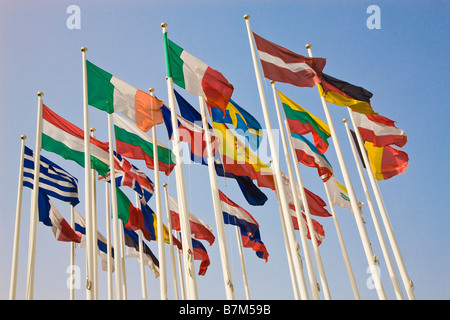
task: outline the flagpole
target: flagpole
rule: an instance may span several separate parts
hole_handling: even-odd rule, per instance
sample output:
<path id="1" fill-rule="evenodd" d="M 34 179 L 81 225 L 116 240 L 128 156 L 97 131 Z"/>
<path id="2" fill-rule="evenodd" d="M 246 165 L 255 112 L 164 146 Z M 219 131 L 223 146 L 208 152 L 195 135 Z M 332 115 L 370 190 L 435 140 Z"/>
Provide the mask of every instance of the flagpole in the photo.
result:
<path id="1" fill-rule="evenodd" d="M 156 126 L 153 126 L 152 129 L 153 147 L 154 169 L 155 188 L 157 221 L 158 243 L 159 266 L 160 272 L 160 288 L 161 300 L 168 300 L 167 287 L 166 262 L 165 257 L 163 219 L 161 204 L 160 189 L 159 167 L 158 152 L 157 136 L 156 131 Z M 154 88 L 149 89 L 151 95 L 154 96 Z"/>
<path id="2" fill-rule="evenodd" d="M 199 95 L 199 101 L 203 126 L 207 147 L 207 159 L 213 205 L 216 223 L 217 233 L 219 245 L 223 276 L 225 285 L 226 295 L 228 300 L 234 300 L 235 296 L 231 273 L 229 261 L 229 257 L 225 233 L 223 213 L 221 203 L 220 201 L 214 162 L 214 157 L 211 142 L 211 132 L 210 134 L 207 118 L 207 113 L 204 98 Z"/>
<path id="3" fill-rule="evenodd" d="M 247 276 L 246 270 L 243 253 L 243 248 L 241 236 L 240 232 L 240 228 L 237 226 L 235 226 L 236 233 L 238 245 L 239 252 L 241 264 L 242 271 L 244 284 L 245 291 L 247 300 L 251 300 L 250 298 L 250 294 Z"/>
<path id="4" fill-rule="evenodd" d="M 144 259 L 143 245 L 143 241 L 142 230 L 137 230 L 138 235 L 139 247 L 140 270 L 141 276 L 141 287 L 143 301 L 148 299 L 147 294 L 146 277 Z M 136 207 L 139 208 L 139 202 L 140 204 L 139 196 L 137 192 L 135 192 L 135 199 Z"/>
<path id="5" fill-rule="evenodd" d="M 186 297 L 183 272 L 182 271 L 183 267 L 180 255 L 181 250 L 177 249 L 176 248 L 178 264 L 178 269 L 180 280 L 180 288 L 182 299 L 183 300 L 187 299 L 186 298 Z M 176 238 L 179 240 L 177 236 Z"/>
<path id="6" fill-rule="evenodd" d="M 108 183 L 105 183 L 105 197 L 106 217 L 107 249 L 107 272 L 108 294 L 108 300 L 113 300 L 113 293 L 112 272 L 112 258 L 111 235 L 111 226 L 110 220 L 111 222 L 110 201 L 110 197 L 108 187 Z"/>
<path id="7" fill-rule="evenodd" d="M 123 231 L 124 227 L 122 219 L 121 221 L 120 219 L 119 224 L 120 248 L 121 255 L 122 273 L 122 284 L 123 300 L 128 300 L 127 295 L 127 290 L 126 271 L 125 264 L 124 245 L 124 233 Z"/>
<path id="8" fill-rule="evenodd" d="M 358 160 L 357 152 L 355 148 L 350 130 L 348 126 L 348 119 L 343 119 L 347 134 L 359 175 L 367 201 L 378 239 L 381 247 L 386 264 L 394 289 L 396 296 L 398 300 L 403 300 L 403 295 L 398 283 L 397 277 L 394 269 L 392 263 L 387 246 L 382 233 L 378 219 L 376 215 L 375 209 L 362 171 L 361 166 Z"/>
<path id="9" fill-rule="evenodd" d="M 299 228 L 301 240 L 306 261 L 310 284 L 311 291 L 315 300 L 320 300 L 319 292 L 317 286 L 317 282 L 307 239 L 307 231 L 301 213 L 301 205 L 296 190 L 294 175 L 288 149 L 287 140 L 289 139 L 292 157 L 297 178 L 301 197 L 304 207 L 310 232 L 313 249 L 320 277 L 324 291 L 324 295 L 327 300 L 331 298 L 330 296 L 322 261 L 318 247 L 318 243 L 313 231 L 314 229 L 310 215 L 310 211 L 298 166 L 296 163 L 296 159 L 292 142 L 290 139 L 290 131 L 286 126 L 288 137 L 287 139 L 282 122 L 280 108 L 275 86 L 275 81 L 270 81 L 276 110 L 279 128 L 281 133 L 284 155 L 287 165 L 291 191 L 293 196 Z"/>
<path id="10" fill-rule="evenodd" d="M 38 92 L 37 124 L 36 127 L 36 143 L 34 165 L 34 176 L 32 196 L 32 203 L 30 213 L 30 220 L 29 243 L 28 261 L 27 280 L 26 300 L 32 300 L 34 295 L 34 283 L 35 267 L 36 245 L 36 236 L 38 217 L 38 204 L 39 188 L 40 166 L 40 162 L 41 142 L 42 138 L 41 134 L 42 130 L 42 113 L 43 105 L 42 98 L 44 94 L 42 92 Z"/>
<path id="11" fill-rule="evenodd" d="M 350 280 L 354 296 L 356 300 L 360 300 L 360 295 L 356 283 L 350 262 L 346 248 L 341 231 L 338 221 L 333 202 L 331 200 L 331 196 L 326 182 L 324 182 L 324 186 L 332 214 L 334 223 L 341 249 L 341 250 Z"/>
<path id="12" fill-rule="evenodd" d="M 83 107 L 84 129 L 84 153 L 85 175 L 85 208 L 86 230 L 86 262 L 87 266 L 86 283 L 86 297 L 89 301 L 95 299 L 95 295 L 93 285 L 94 270 L 93 261 L 94 260 L 92 232 L 92 212 L 91 207 L 92 197 L 91 174 L 90 140 L 89 129 L 88 96 L 87 80 L 86 57 L 87 48 L 82 46 L 81 50 L 82 54 L 83 86 Z"/>
<path id="13" fill-rule="evenodd" d="M 349 193 L 352 209 L 357 225 L 362 242 L 369 267 L 379 299 L 385 300 L 386 297 L 377 266 L 374 260 L 375 255 L 374 254 L 365 228 L 361 210 L 359 208 L 355 192 L 352 185 L 342 152 L 337 136 L 336 132 L 327 103 L 324 97 L 320 96 L 323 107 L 331 133 L 331 135 L 339 163 L 346 187 Z M 310 57 L 313 57 L 310 44 L 306 44 L 306 48 Z"/>
<path id="14" fill-rule="evenodd" d="M 117 200 L 116 186 L 115 175 L 114 152 L 113 143 L 112 120 L 111 114 L 108 113 L 108 125 L 109 147 L 110 175 L 111 204 L 113 215 L 112 213 L 113 229 L 114 255 L 115 288 L 117 300 L 123 300 L 122 289 L 122 282 L 121 259 L 121 250 L 119 228 Z"/>
<path id="15" fill-rule="evenodd" d="M 75 299 L 74 284 L 74 276 L 75 270 L 74 272 L 75 258 L 75 242 L 71 241 L 70 244 L 70 257 L 71 275 L 70 294 L 70 300 L 74 300 Z M 75 210 L 73 206 L 71 205 L 70 204 L 71 212 L 71 227 L 74 231 L 75 230 L 74 211 Z"/>
<path id="16" fill-rule="evenodd" d="M 391 245 L 394 256 L 396 260 L 405 289 L 410 300 L 416 300 L 414 292 L 412 280 L 409 278 L 398 244 L 392 228 L 388 214 L 377 183 L 375 179 L 372 171 L 370 168 L 370 162 L 366 153 L 359 130 L 355 122 L 351 109 L 347 107 L 352 123 L 364 161 L 366 167 L 366 171 L 368 175 L 380 212 L 385 228 L 387 235 Z"/>
<path id="17" fill-rule="evenodd" d="M 178 286 L 177 279 L 174 251 L 173 240 L 172 227 L 170 213 L 168 199 L 167 187 L 167 183 L 163 184 L 165 196 L 165 201 L 167 220 L 167 224 L 169 236 L 170 254 L 171 257 L 172 275 L 174 290 L 174 296 L 175 300 L 179 300 Z"/>
<path id="18" fill-rule="evenodd" d="M 92 212 L 91 217 L 92 221 L 91 223 L 92 227 L 91 230 L 91 234 L 93 245 L 93 269 L 94 295 L 96 301 L 98 298 L 98 256 L 97 251 L 98 253 L 97 234 L 97 217 L 96 182 L 96 171 L 93 169 L 91 169 L 92 189 Z M 90 128 L 90 132 L 91 137 L 95 138 L 95 128 Z"/>
<path id="19" fill-rule="evenodd" d="M 194 300 L 198 300 L 198 293 L 194 261 L 192 242 L 189 218 L 188 212 L 184 179 L 184 173 L 180 147 L 179 146 L 180 139 L 176 114 L 177 114 L 174 96 L 173 81 L 168 60 L 168 53 L 167 24 L 162 22 L 161 26 L 164 38 L 164 42 L 166 58 L 167 76 L 167 82 L 169 105 L 171 113 L 171 119 L 173 130 L 173 147 L 176 158 L 176 164 L 175 169 L 177 185 L 177 196 L 180 207 L 180 219 L 183 251 L 184 269 L 188 294 L 187 295 L 188 299 Z"/>
<path id="20" fill-rule="evenodd" d="M 261 104 L 271 151 L 274 171 L 274 177 L 279 187 L 276 192 L 280 194 L 281 206 L 283 212 L 284 220 L 286 221 L 289 244 L 291 248 L 291 252 L 294 256 L 293 260 L 296 273 L 298 279 L 302 279 L 302 269 L 299 257 L 294 255 L 297 250 L 298 243 L 295 236 L 292 220 L 289 213 L 289 207 L 287 203 L 285 191 L 283 187 L 280 164 L 278 156 L 277 147 L 274 139 L 266 100 L 256 55 L 254 41 L 249 21 L 250 16 L 245 14 L 244 19 L 246 23 L 255 73 Z M 310 299 L 305 285 L 301 284 L 300 289 L 302 299 Z"/>
<path id="21" fill-rule="evenodd" d="M 15 227 L 14 238 L 11 273 L 10 286 L 9 300 L 15 300 L 16 298 L 17 277 L 18 261 L 19 246 L 20 234 L 21 212 L 22 203 L 23 187 L 24 160 L 24 155 L 26 135 L 21 135 L 21 151 L 20 156 L 19 175 L 19 179 L 17 195 Z"/>

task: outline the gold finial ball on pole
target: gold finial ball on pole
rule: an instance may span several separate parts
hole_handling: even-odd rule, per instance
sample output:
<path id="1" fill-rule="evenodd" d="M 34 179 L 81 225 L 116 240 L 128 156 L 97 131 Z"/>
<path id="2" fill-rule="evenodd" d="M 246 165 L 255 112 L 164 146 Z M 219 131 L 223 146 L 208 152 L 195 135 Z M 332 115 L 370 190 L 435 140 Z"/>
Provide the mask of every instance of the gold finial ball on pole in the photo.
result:
<path id="1" fill-rule="evenodd" d="M 26 140 L 27 136 L 23 134 L 20 136 L 21 140 Z"/>
<path id="2" fill-rule="evenodd" d="M 312 47 L 311 44 L 306 44 L 305 48 L 306 46 L 306 49 L 310 49 Z"/>
<path id="3" fill-rule="evenodd" d="M 82 47 L 81 50 L 81 52 L 87 52 L 87 48 L 86 47 Z"/>
<path id="4" fill-rule="evenodd" d="M 94 128 L 90 128 L 90 132 L 95 132 L 97 130 Z"/>
<path id="5" fill-rule="evenodd" d="M 274 84 L 275 82 L 276 81 L 272 80 L 271 79 L 270 84 Z"/>
<path id="6" fill-rule="evenodd" d="M 44 95 L 44 93 L 40 91 L 37 93 L 38 98 L 39 97 L 45 96 Z"/>
<path id="7" fill-rule="evenodd" d="M 167 183 L 165 183 L 164 182 L 163 187 L 167 187 Z"/>
<path id="8" fill-rule="evenodd" d="M 152 93 L 154 92 L 154 88 L 149 88 L 149 92 Z"/>
<path id="9" fill-rule="evenodd" d="M 167 27 L 167 23 L 163 22 L 162 24 L 161 22 L 161 28 L 166 28 Z"/>
<path id="10" fill-rule="evenodd" d="M 347 123 L 349 121 L 345 118 L 341 121 L 343 121 L 343 123 Z"/>
<path id="11" fill-rule="evenodd" d="M 245 16 L 244 14 L 244 20 L 249 20 L 250 19 L 250 15 L 246 14 Z"/>

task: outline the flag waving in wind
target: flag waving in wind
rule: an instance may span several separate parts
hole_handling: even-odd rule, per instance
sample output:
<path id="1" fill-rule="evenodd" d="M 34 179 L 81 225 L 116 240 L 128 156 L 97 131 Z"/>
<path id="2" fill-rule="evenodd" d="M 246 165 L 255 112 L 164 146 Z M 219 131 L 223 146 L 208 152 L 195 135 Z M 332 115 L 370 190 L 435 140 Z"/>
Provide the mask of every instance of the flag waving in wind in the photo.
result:
<path id="1" fill-rule="evenodd" d="M 221 73 L 213 69 L 167 38 L 167 33 L 164 34 L 165 39 L 168 69 L 168 77 L 172 77 L 174 83 L 194 95 L 201 96 L 205 98 L 207 106 L 211 108 L 219 108 L 225 115 L 225 110 L 234 90 L 234 88 Z"/>
<path id="2" fill-rule="evenodd" d="M 253 33 L 258 53 L 263 71 L 265 77 L 271 80 L 287 83 L 300 87 L 313 87 L 321 81 L 320 78 L 327 59 L 321 58 L 311 58 L 302 56 L 269 41 Z"/>

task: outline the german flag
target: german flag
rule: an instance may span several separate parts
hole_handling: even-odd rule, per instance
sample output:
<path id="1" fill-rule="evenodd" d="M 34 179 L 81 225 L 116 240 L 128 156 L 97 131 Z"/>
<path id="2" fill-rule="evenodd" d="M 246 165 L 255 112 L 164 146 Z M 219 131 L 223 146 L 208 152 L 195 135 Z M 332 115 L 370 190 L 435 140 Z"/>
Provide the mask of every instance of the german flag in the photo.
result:
<path id="1" fill-rule="evenodd" d="M 321 78 L 321 82 L 318 86 L 320 94 L 325 97 L 326 101 L 339 106 L 350 107 L 353 111 L 365 114 L 377 114 L 372 108 L 370 103 L 370 99 L 373 95 L 372 93 L 361 87 L 356 86 L 325 74 L 322 74 Z"/>

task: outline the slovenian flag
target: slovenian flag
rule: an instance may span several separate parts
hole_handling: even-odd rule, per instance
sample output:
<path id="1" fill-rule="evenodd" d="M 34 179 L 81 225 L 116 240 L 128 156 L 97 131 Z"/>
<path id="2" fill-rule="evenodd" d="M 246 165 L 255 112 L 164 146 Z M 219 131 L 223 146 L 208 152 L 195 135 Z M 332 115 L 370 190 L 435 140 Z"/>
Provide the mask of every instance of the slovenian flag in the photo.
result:
<path id="1" fill-rule="evenodd" d="M 265 246 L 260 237 L 259 225 L 255 219 L 245 210 L 230 199 L 219 190 L 219 195 L 221 203 L 224 221 L 223 223 L 235 225 L 239 227 L 244 247 L 252 248 L 256 253 L 258 257 L 266 260 L 267 263 L 269 255 Z"/>

